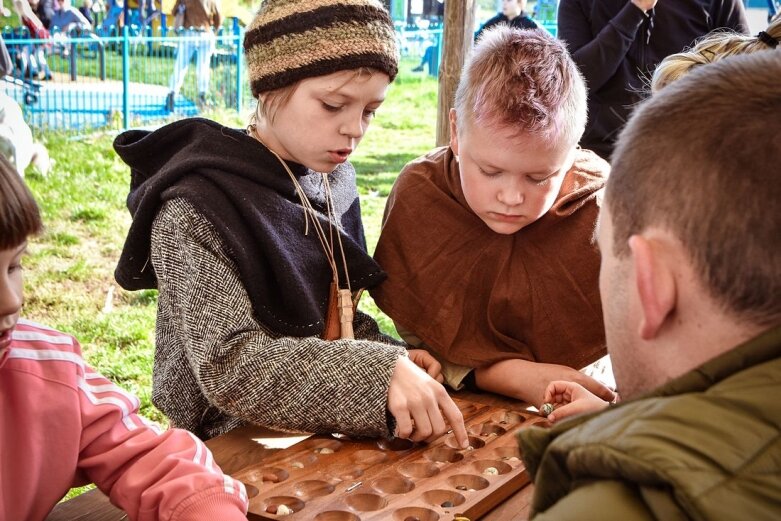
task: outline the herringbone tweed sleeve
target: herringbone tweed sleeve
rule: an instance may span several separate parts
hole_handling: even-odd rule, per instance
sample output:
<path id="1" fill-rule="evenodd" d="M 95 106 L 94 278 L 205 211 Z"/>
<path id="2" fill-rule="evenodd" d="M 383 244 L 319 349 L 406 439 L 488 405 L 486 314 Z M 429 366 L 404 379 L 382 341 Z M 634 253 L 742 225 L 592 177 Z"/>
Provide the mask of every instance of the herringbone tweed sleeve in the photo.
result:
<path id="1" fill-rule="evenodd" d="M 249 296 L 239 277 L 236 265 L 226 253 L 224 244 L 209 221 L 184 199 L 175 199 L 164 203 L 153 225 L 151 259 L 158 281 L 159 292 L 154 377 L 153 402 L 178 427 L 187 428 L 203 438 L 209 438 L 248 422 L 283 430 L 326 433 L 337 432 L 362 436 L 389 436 L 388 416 L 386 412 L 388 387 L 397 359 L 407 353 L 402 345 L 387 343 L 370 316 L 360 313 L 356 325 L 356 340 L 324 341 L 316 337 L 292 337 L 276 334 L 257 321 L 253 314 Z"/>

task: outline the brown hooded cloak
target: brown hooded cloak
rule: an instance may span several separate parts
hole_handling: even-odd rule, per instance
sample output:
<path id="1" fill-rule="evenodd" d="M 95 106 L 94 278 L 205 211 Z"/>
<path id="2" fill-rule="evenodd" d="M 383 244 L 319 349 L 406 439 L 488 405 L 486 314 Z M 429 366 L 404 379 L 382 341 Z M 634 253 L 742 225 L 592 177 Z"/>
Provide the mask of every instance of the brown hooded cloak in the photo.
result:
<path id="1" fill-rule="evenodd" d="M 401 326 L 419 336 L 441 359 L 476 368 L 509 358 L 565 365 L 580 369 L 606 354 L 598 281 L 600 257 L 592 239 L 598 212 L 598 192 L 603 186 L 610 166 L 592 152 L 579 150 L 552 208 L 538 220 L 509 236 L 493 232 L 468 206 L 461 188 L 458 164 L 451 149 L 445 146 L 408 164 L 399 176 L 387 202 L 381 236 L 374 257 L 389 276 L 385 282 L 370 291 L 379 307 Z"/>

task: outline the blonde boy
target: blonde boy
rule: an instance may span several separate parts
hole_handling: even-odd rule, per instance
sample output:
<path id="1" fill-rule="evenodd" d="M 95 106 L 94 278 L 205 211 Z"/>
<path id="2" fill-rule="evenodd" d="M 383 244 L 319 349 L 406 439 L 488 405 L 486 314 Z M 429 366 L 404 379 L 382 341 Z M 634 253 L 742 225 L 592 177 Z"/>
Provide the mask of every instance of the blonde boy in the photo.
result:
<path id="1" fill-rule="evenodd" d="M 598 289 L 599 254 L 590 242 L 598 210 L 597 195 L 603 184 L 609 166 L 594 154 L 576 148 L 586 122 L 586 93 L 583 81 L 562 43 L 544 32 L 499 27 L 483 34 L 465 67 L 450 116 L 452 143 L 410 163 L 401 173 L 388 200 L 382 233 L 374 257 L 388 273 L 387 281 L 371 292 L 381 309 L 391 317 L 408 343 L 425 345 L 442 363 L 448 384 L 457 388 L 465 384 L 539 404 L 548 383 L 559 378 L 578 382 L 609 400 L 612 391 L 579 371 L 606 354 Z"/>

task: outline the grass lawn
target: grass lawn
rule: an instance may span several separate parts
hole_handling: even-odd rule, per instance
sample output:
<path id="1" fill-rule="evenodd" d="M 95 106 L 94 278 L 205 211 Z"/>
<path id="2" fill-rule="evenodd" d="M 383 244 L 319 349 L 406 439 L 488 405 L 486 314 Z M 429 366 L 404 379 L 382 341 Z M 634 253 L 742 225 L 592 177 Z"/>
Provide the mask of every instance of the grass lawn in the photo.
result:
<path id="1" fill-rule="evenodd" d="M 129 182 L 129 170 L 117 157 L 111 146 L 115 133 L 98 133 L 84 137 L 53 133 L 36 137 L 45 143 L 54 161 L 53 169 L 46 178 L 30 168 L 26 178 L 42 209 L 45 226 L 44 234 L 31 240 L 25 266 L 26 300 L 23 316 L 72 334 L 79 340 L 88 362 L 107 377 L 139 396 L 142 414 L 163 424 L 167 421 L 150 402 L 157 291 L 126 292 L 115 283 L 113 273 L 130 221 L 125 204 Z M 368 244 L 372 251 L 378 238 L 385 201 L 396 176 L 405 163 L 434 146 L 437 86 L 435 78 L 407 73 L 416 64 L 411 61 L 402 65 L 402 77 L 397 80 L 352 161 L 357 171 Z M 365 296 L 360 307 L 378 318 L 386 331 L 394 334 L 392 324 L 377 309 L 369 297 Z M 227 125 L 244 126 L 248 118 L 227 112 L 210 114 L 212 118 Z M 71 496 L 82 491 L 74 489 Z"/>

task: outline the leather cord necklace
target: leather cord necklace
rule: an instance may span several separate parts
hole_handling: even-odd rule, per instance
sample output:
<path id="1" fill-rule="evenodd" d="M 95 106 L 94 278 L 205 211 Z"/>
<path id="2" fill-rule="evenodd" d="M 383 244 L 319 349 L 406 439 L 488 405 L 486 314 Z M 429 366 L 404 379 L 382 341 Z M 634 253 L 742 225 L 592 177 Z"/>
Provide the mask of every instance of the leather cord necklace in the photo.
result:
<path id="1" fill-rule="evenodd" d="M 354 339 L 353 329 L 354 307 L 350 285 L 348 268 L 343 245 L 338 230 L 334 234 L 333 198 L 327 173 L 321 173 L 325 193 L 326 211 L 329 226 L 327 236 L 317 217 L 318 214 L 307 197 L 295 176 L 285 161 L 273 150 L 264 143 L 257 131 L 257 126 L 253 124 L 248 127 L 248 133 L 257 140 L 276 157 L 290 177 L 304 210 L 304 220 L 305 224 L 304 235 L 308 235 L 310 218 L 328 263 L 332 271 L 332 280 L 330 284 L 327 310 L 322 338 L 326 340 L 347 339 Z M 334 248 L 334 243 L 338 244 L 341 259 L 345 274 L 347 289 L 340 289 L 339 274 Z"/>

